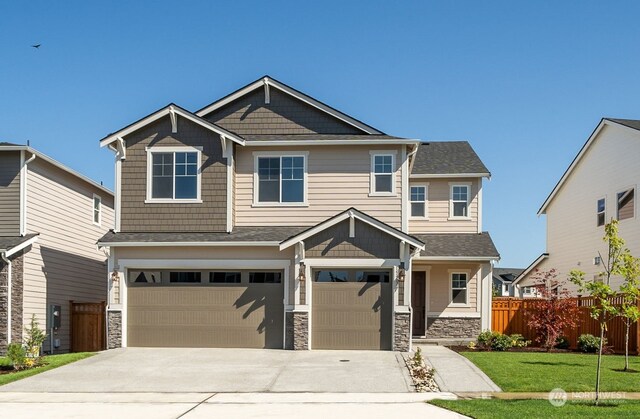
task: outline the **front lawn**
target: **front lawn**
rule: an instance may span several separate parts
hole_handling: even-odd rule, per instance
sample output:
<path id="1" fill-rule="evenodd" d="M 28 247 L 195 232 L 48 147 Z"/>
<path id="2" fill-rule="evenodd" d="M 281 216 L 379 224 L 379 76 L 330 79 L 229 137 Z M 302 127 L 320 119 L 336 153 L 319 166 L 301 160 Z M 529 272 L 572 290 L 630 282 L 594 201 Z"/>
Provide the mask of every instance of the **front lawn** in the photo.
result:
<path id="1" fill-rule="evenodd" d="M 460 353 L 470 360 L 486 373 L 503 391 L 514 392 L 546 392 L 557 388 L 561 388 L 566 391 L 594 391 L 595 383 L 597 356 L 588 354 L 570 353 L 501 352 L 461 352 Z M 602 391 L 617 391 L 640 392 L 640 373 L 618 371 L 624 367 L 624 357 L 617 355 L 603 355 L 601 386 Z M 630 359 L 630 366 L 632 370 L 640 371 L 640 357 L 633 355 Z"/>
<path id="2" fill-rule="evenodd" d="M 567 402 L 564 406 L 556 407 L 546 400 L 519 400 L 476 399 L 472 400 L 433 400 L 428 403 L 478 419 L 491 418 L 512 418 L 525 419 L 530 418 L 561 419 L 572 417 L 601 419 L 608 418 L 640 418 L 640 401 L 634 400 L 626 400 L 604 401 L 598 406 L 594 406 L 592 402 Z"/>
<path id="3" fill-rule="evenodd" d="M 71 353 L 47 356 L 42 357 L 42 361 L 44 365 L 35 368 L 19 371 L 9 371 L 11 364 L 7 357 L 0 357 L 0 386 L 24 378 L 77 361 L 94 355 L 96 353 L 84 352 L 78 353 Z"/>

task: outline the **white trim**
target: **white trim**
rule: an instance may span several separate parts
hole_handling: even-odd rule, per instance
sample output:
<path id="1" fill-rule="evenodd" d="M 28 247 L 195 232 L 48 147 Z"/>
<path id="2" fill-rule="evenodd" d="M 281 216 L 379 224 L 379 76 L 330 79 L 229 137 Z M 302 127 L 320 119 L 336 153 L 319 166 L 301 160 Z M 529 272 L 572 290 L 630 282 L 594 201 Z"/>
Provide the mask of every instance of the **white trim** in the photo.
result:
<path id="1" fill-rule="evenodd" d="M 121 188 L 122 171 L 121 167 L 122 163 L 122 156 L 120 151 L 117 151 L 115 155 L 115 178 L 114 185 L 115 189 L 114 204 L 114 232 L 120 232 L 121 228 L 121 208 L 122 204 L 121 195 Z"/>
<path id="2" fill-rule="evenodd" d="M 477 312 L 468 312 L 470 311 L 460 312 L 449 311 L 447 312 L 428 312 L 427 317 L 435 318 L 433 317 L 442 318 L 481 318 L 481 313 Z"/>
<path id="3" fill-rule="evenodd" d="M 396 162 L 397 150 L 370 150 L 370 186 L 369 197 L 392 197 L 397 195 L 396 188 L 396 171 L 397 173 Z M 377 192 L 375 189 L 375 158 L 379 156 L 391 156 L 391 166 L 392 170 L 390 174 L 382 173 L 380 175 L 391 175 L 391 192 Z"/>
<path id="4" fill-rule="evenodd" d="M 221 246 L 228 247 L 251 246 L 279 246 L 281 242 L 273 241 L 240 241 L 234 242 L 230 241 L 208 242 L 183 242 L 178 241 L 174 242 L 101 242 L 97 245 L 100 247 L 167 247 L 182 246 L 205 247 L 209 246 L 216 247 Z"/>
<path id="5" fill-rule="evenodd" d="M 233 170 L 234 162 L 233 145 L 230 140 L 225 140 L 226 145 L 227 163 L 227 168 L 226 172 L 227 176 L 226 183 L 226 204 L 227 209 L 226 218 L 226 232 L 228 233 L 232 232 L 233 228 L 233 206 L 235 203 L 233 200 L 233 191 L 234 185 L 233 178 L 234 172 Z"/>
<path id="6" fill-rule="evenodd" d="M 230 132 L 181 108 L 176 105 L 168 105 L 168 106 L 152 114 L 129 126 L 109 135 L 100 141 L 100 147 L 106 146 L 117 140 L 118 137 L 123 138 L 127 135 L 173 112 L 178 115 L 214 132 L 219 135 L 222 135 L 241 145 L 245 145 L 245 140 L 237 135 Z"/>
<path id="7" fill-rule="evenodd" d="M 410 188 L 408 174 L 408 167 L 407 146 L 403 144 L 401 155 L 401 221 L 402 231 L 407 232 L 409 231 L 409 216 L 407 198 L 410 198 Z"/>
<path id="8" fill-rule="evenodd" d="M 18 245 L 8 249 L 0 249 L 0 252 L 4 252 L 7 257 L 11 256 L 21 250 L 33 244 L 38 241 L 39 236 L 35 236 L 31 238 L 27 240 L 26 240 Z"/>
<path id="9" fill-rule="evenodd" d="M 353 211 L 349 211 L 349 238 L 355 238 L 355 219 L 353 213 Z"/>
<path id="10" fill-rule="evenodd" d="M 489 178 L 491 177 L 490 173 L 461 173 L 449 174 L 443 173 L 445 174 L 439 173 L 441 174 L 411 174 L 410 177 L 415 179 L 426 178 L 485 178 Z"/>
<path id="11" fill-rule="evenodd" d="M 268 83 L 269 87 L 273 87 L 294 97 L 320 110 L 369 134 L 381 134 L 383 133 L 339 111 L 335 110 L 303 93 L 295 90 L 267 76 L 258 80 L 226 97 L 196 112 L 197 116 L 202 117 L 234 101 L 259 87 L 263 87 L 265 83 Z"/>
<path id="12" fill-rule="evenodd" d="M 265 104 L 270 104 L 270 91 L 268 79 L 266 76 L 263 80 L 265 95 Z"/>
<path id="13" fill-rule="evenodd" d="M 491 317 L 492 315 L 492 286 L 493 268 L 493 264 L 491 263 L 488 270 L 487 274 L 483 276 L 481 281 L 482 295 L 480 311 L 481 317 L 481 322 L 482 330 L 487 330 L 491 329 L 492 321 Z M 481 271 L 483 271 L 483 267 L 480 267 Z"/>
<path id="14" fill-rule="evenodd" d="M 483 214 L 482 210 L 483 202 L 483 189 L 482 178 L 480 178 L 479 181 L 477 197 L 477 232 L 482 234 L 483 218 Z"/>
<path id="15" fill-rule="evenodd" d="M 26 234 L 27 228 L 27 221 L 26 217 L 27 209 L 26 191 L 27 177 L 27 171 L 25 161 L 25 151 L 21 149 L 20 154 L 20 168 L 19 172 L 20 176 L 19 183 L 20 183 L 19 198 L 19 233 L 22 237 Z"/>
<path id="16" fill-rule="evenodd" d="M 146 195 L 145 204 L 161 203 L 166 204 L 195 203 L 202 203 L 201 194 L 202 157 L 202 147 L 180 146 L 165 147 L 163 146 L 157 146 L 153 147 L 146 147 L 147 168 L 146 191 Z M 175 197 L 175 189 L 176 175 L 175 171 L 176 165 L 176 158 L 175 153 L 197 153 L 197 167 L 196 178 L 197 182 L 196 189 L 196 198 L 185 199 L 167 198 L 152 198 L 153 166 L 153 153 L 173 153 L 173 196 Z"/>
<path id="17" fill-rule="evenodd" d="M 471 270 L 452 269 L 448 269 L 448 276 L 449 284 L 448 282 L 449 296 L 449 301 L 446 307 L 470 307 L 469 290 L 469 283 L 471 280 Z M 466 275 L 465 288 L 465 303 L 453 303 L 453 298 L 452 293 L 453 289 L 452 285 L 453 275 L 456 274 L 462 274 Z"/>
<path id="18" fill-rule="evenodd" d="M 370 139 L 331 140 L 331 139 L 314 140 L 312 139 L 306 140 L 246 140 L 244 146 L 311 146 L 322 145 L 322 146 L 333 145 L 413 145 L 419 144 L 422 140 L 414 139 L 377 139 L 374 138 Z M 447 177 L 457 177 L 455 176 L 444 176 Z M 466 175 L 463 177 L 472 177 L 467 175 Z"/>
<path id="19" fill-rule="evenodd" d="M 487 261 L 498 260 L 501 258 L 498 256 L 478 256 L 480 257 L 466 256 L 416 256 L 413 260 L 422 261 L 467 261 L 471 262 L 478 261 Z"/>
<path id="20" fill-rule="evenodd" d="M 472 182 L 449 182 L 449 215 L 448 220 L 472 220 L 470 214 L 470 206 L 471 190 Z M 466 216 L 454 216 L 454 211 L 453 188 L 455 187 L 466 187 L 467 190 L 466 195 L 467 196 L 466 203 Z M 454 201 L 457 202 L 462 202 L 460 201 Z"/>
<path id="21" fill-rule="evenodd" d="M 429 211 L 428 204 L 429 200 L 428 197 L 429 187 L 429 183 L 411 184 L 409 187 L 409 195 L 408 199 L 409 205 L 409 219 L 412 220 L 423 220 L 421 221 L 429 220 Z M 411 194 L 411 187 L 423 187 L 425 191 L 424 207 L 425 208 L 423 216 L 412 216 L 412 205 L 410 204 L 417 203 L 421 203 L 421 201 L 412 201 Z"/>
<path id="22" fill-rule="evenodd" d="M 172 133 L 176 133 L 178 132 L 177 121 L 177 116 L 175 110 L 173 106 L 169 106 L 169 112 L 172 128 Z"/>
<path id="23" fill-rule="evenodd" d="M 520 280 L 521 280 L 525 277 L 544 260 L 548 258 L 550 254 L 546 253 L 543 253 L 535 260 L 521 273 L 516 277 L 512 283 L 512 286 L 516 286 Z M 516 288 L 520 288 L 519 286 Z"/>
<path id="24" fill-rule="evenodd" d="M 605 195 L 600 197 L 596 198 L 596 228 L 604 227 L 605 224 L 606 226 L 607 217 L 606 219 L 607 211 L 607 196 Z M 601 212 L 598 212 L 598 201 L 599 201 L 602 200 L 604 201 L 603 219 L 603 221 L 604 221 L 602 225 L 598 225 L 598 216 Z M 616 203 L 616 208 L 617 206 L 617 201 Z"/>
<path id="25" fill-rule="evenodd" d="M 392 267 L 400 265 L 400 259 L 374 259 L 364 258 L 360 259 L 340 258 L 306 258 L 304 263 L 308 266 L 313 268 L 320 267 L 345 268 L 354 267 L 356 268 L 361 267 L 365 268 L 374 267 Z"/>
<path id="26" fill-rule="evenodd" d="M 93 224 L 97 226 L 101 226 L 102 218 L 102 199 L 100 195 L 94 194 L 91 203 L 92 214 L 91 219 Z M 98 220 L 96 223 L 95 218 L 95 214 L 96 210 L 95 205 L 96 198 L 97 198 L 99 203 L 98 206 Z"/>
<path id="27" fill-rule="evenodd" d="M 356 210 L 352 209 L 352 210 L 341 213 L 295 236 L 284 241 L 280 245 L 280 251 L 294 244 L 298 241 L 303 240 L 316 234 L 352 216 L 392 236 L 405 241 L 420 250 L 424 250 L 424 244 L 406 233 L 399 232 L 395 229 L 380 222 Z"/>
<path id="28" fill-rule="evenodd" d="M 253 198 L 252 207 L 302 207 L 309 206 L 308 201 L 308 167 L 309 151 L 255 151 L 252 153 L 254 159 L 253 182 Z M 282 202 L 282 159 L 286 157 L 303 157 L 303 202 Z M 280 158 L 279 191 L 280 191 L 279 202 L 259 202 L 259 176 L 258 171 L 260 158 L 270 158 Z"/>
<path id="29" fill-rule="evenodd" d="M 6 304 L 7 312 L 6 318 L 7 320 L 7 328 L 6 332 L 7 346 L 11 343 L 12 337 L 12 272 L 12 261 L 8 259 L 6 252 L 2 251 L 0 253 L 0 258 L 7 266 L 7 306 Z"/>

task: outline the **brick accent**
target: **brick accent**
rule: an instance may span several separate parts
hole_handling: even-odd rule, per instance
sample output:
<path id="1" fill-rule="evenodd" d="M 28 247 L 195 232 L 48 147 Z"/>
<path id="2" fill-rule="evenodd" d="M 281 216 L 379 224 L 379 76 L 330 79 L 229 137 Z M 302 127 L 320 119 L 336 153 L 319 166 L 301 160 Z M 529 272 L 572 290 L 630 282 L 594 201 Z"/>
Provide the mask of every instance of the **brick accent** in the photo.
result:
<path id="1" fill-rule="evenodd" d="M 108 349 L 113 349 L 122 347 L 122 313 L 119 311 L 107 311 L 107 315 L 108 331 L 107 341 Z"/>
<path id="2" fill-rule="evenodd" d="M 309 323 L 308 320 L 309 317 L 307 312 L 286 312 L 286 336 L 285 349 L 294 350 L 308 350 Z"/>
<path id="3" fill-rule="evenodd" d="M 10 258 L 12 265 L 12 276 L 11 305 L 12 312 L 11 337 L 11 342 L 22 342 L 23 322 L 23 292 L 24 288 L 23 267 L 23 252 L 19 252 Z M 8 333 L 7 326 L 8 296 L 8 268 L 7 264 L 0 260 L 0 355 L 6 354 Z"/>
<path id="4" fill-rule="evenodd" d="M 394 315 L 395 320 L 394 325 L 393 348 L 394 351 L 398 351 L 405 352 L 409 351 L 411 338 L 411 313 L 397 312 Z"/>
<path id="5" fill-rule="evenodd" d="M 426 338 L 476 338 L 481 330 L 481 318 L 427 318 L 427 325 Z"/>
<path id="6" fill-rule="evenodd" d="M 378 229 L 358 220 L 355 221 L 355 237 L 349 238 L 349 220 L 345 220 L 312 236 L 305 241 L 306 257 L 313 258 L 325 257 L 342 258 L 375 258 L 388 259 L 399 258 L 399 240 Z"/>

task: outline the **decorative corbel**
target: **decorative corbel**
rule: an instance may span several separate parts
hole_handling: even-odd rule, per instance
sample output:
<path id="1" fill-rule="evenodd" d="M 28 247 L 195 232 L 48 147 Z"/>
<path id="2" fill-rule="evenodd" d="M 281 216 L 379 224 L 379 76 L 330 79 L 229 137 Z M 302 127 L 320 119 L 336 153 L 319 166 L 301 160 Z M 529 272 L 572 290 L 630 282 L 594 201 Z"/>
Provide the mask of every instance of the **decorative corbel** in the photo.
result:
<path id="1" fill-rule="evenodd" d="M 173 106 L 170 106 L 169 109 L 169 113 L 171 121 L 172 129 L 172 133 L 176 133 L 178 132 L 177 127 L 177 115 Z"/>
<path id="2" fill-rule="evenodd" d="M 349 214 L 349 237 L 351 238 L 355 238 L 355 219 L 353 211 L 350 211 Z"/>
<path id="3" fill-rule="evenodd" d="M 117 154 L 120 160 L 125 160 L 126 158 L 126 145 L 124 140 L 121 136 L 116 138 L 117 148 Z"/>
<path id="4" fill-rule="evenodd" d="M 269 79 L 265 77 L 263 80 L 265 92 L 265 104 L 270 104 L 270 88 L 268 80 Z"/>

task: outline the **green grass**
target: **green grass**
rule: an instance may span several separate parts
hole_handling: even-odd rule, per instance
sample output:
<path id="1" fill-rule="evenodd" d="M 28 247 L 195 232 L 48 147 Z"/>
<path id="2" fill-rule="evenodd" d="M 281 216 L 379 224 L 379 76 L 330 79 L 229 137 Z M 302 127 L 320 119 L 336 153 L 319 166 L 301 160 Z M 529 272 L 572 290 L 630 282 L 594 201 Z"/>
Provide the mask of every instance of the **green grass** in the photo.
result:
<path id="1" fill-rule="evenodd" d="M 484 371 L 503 391 L 514 392 L 546 392 L 556 388 L 561 388 L 567 391 L 593 391 L 595 386 L 597 356 L 584 354 L 570 353 L 495 352 L 462 352 L 462 354 Z M 617 371 L 624 367 L 624 357 L 616 355 L 603 355 L 601 386 L 601 391 L 617 391 L 640 392 L 640 372 L 625 372 Z M 640 371 L 640 357 L 633 355 L 630 359 L 630 366 L 632 370 Z"/>
<path id="2" fill-rule="evenodd" d="M 7 373 L 0 374 L 0 386 L 5 384 L 31 376 L 86 358 L 94 355 L 96 353 L 84 352 L 72 353 L 47 356 L 42 358 L 44 365 L 31 369 Z M 7 357 L 0 357 L 0 368 L 6 368 L 12 366 Z"/>
<path id="3" fill-rule="evenodd" d="M 603 401 L 599 406 L 594 406 L 592 402 L 567 402 L 564 406 L 558 407 L 553 406 L 546 400 L 521 400 L 475 399 L 454 401 L 448 400 L 433 400 L 428 403 L 478 419 L 491 418 L 512 418 L 525 419 L 529 418 L 564 419 L 569 417 L 602 419 L 611 418 L 640 418 L 640 401 L 634 400 Z"/>

